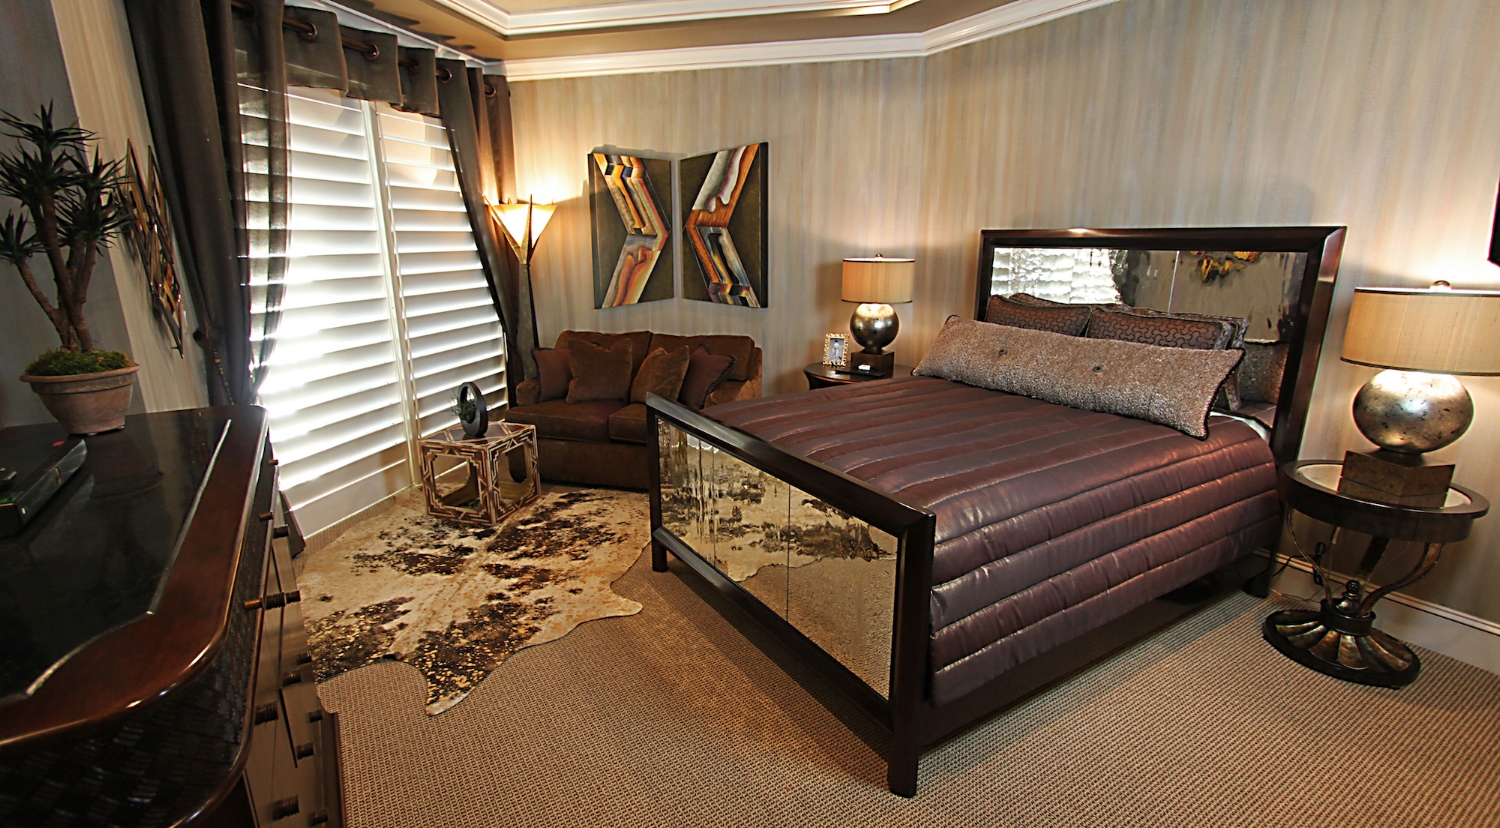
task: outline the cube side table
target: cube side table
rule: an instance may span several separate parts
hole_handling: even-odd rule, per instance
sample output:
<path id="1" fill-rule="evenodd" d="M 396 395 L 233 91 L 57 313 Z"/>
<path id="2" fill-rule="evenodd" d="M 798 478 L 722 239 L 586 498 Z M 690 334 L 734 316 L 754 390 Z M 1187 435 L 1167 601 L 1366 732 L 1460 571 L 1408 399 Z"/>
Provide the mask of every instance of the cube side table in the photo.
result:
<path id="1" fill-rule="evenodd" d="M 432 516 L 469 524 L 492 525 L 540 499 L 540 486 L 534 425 L 503 422 L 491 423 L 487 436 L 469 439 L 458 427 L 418 441 L 419 469 L 425 496 L 427 513 Z M 517 451 L 523 452 L 525 480 L 511 481 L 508 456 Z M 460 484 L 452 485 L 457 470 L 466 466 L 468 471 Z"/>

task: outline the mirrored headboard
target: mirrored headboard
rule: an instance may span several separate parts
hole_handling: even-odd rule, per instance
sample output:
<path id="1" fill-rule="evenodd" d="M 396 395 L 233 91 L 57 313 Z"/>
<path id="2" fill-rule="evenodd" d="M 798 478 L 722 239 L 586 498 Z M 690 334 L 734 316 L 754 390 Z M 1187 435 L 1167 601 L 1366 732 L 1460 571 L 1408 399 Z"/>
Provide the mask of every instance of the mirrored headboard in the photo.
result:
<path id="1" fill-rule="evenodd" d="M 1285 363 L 1279 386 L 1265 396 L 1275 399 L 1270 444 L 1279 464 L 1298 457 L 1344 238 L 1345 227 L 1294 227 L 1028 230 L 983 230 L 974 317 L 984 321 L 991 297 L 1025 293 L 1042 300 L 1065 303 L 1120 304 L 1161 311 L 1247 318 L 1247 364 L 1256 356 L 1273 353 Z"/>

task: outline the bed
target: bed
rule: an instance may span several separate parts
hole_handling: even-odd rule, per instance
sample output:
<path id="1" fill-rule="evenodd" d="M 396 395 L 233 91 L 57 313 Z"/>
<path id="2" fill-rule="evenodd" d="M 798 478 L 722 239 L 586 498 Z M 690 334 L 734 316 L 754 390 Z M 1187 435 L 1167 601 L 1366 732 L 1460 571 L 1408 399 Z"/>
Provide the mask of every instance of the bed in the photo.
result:
<path id="1" fill-rule="evenodd" d="M 992 317 L 997 296 L 1022 294 L 1046 305 L 1127 305 L 1161 312 L 1239 317 L 1243 349 L 1259 361 L 1233 411 L 1209 417 L 1203 440 L 1142 419 L 1071 407 L 933 376 L 898 378 L 734 403 L 696 413 L 654 396 L 648 403 L 653 569 L 666 572 L 670 553 L 762 625 L 875 719 L 890 736 L 883 749 L 892 793 L 915 796 L 922 750 L 1239 587 L 1264 595 L 1269 583 L 1268 559 L 1250 554 L 1275 544 L 1281 522 L 1274 469 L 1298 454 L 1342 245 L 1343 227 L 982 232 L 973 319 Z"/>

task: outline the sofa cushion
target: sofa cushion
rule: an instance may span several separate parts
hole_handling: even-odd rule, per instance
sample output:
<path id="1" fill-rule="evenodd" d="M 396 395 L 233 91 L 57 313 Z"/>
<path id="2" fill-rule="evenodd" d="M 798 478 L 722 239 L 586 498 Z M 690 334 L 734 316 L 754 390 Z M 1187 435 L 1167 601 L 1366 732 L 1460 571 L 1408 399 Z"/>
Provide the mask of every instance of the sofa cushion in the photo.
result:
<path id="1" fill-rule="evenodd" d="M 632 403 L 611 414 L 608 419 L 608 434 L 612 441 L 645 445 L 647 438 L 646 430 L 647 424 L 647 409 L 645 403 Z"/>
<path id="2" fill-rule="evenodd" d="M 662 347 L 669 351 L 686 346 L 691 351 L 702 345 L 709 354 L 734 357 L 734 362 L 728 379 L 734 381 L 744 381 L 750 378 L 753 367 L 752 354 L 755 348 L 754 340 L 749 336 L 728 335 L 680 336 L 667 334 L 654 334 L 651 339 L 650 348 Z"/>
<path id="3" fill-rule="evenodd" d="M 586 341 L 607 348 L 622 340 L 630 341 L 632 355 L 631 376 L 632 379 L 649 352 L 652 338 L 651 331 L 640 331 L 617 334 L 602 333 L 589 331 L 576 331 L 568 330 L 559 335 L 555 348 L 560 349 L 568 349 L 571 341 Z"/>
<path id="4" fill-rule="evenodd" d="M 726 379 L 732 371 L 735 360 L 732 356 L 710 354 L 704 346 L 699 345 L 692 353 L 688 370 L 679 395 L 679 402 L 691 409 L 697 411 L 703 408 L 707 399 Z"/>
<path id="5" fill-rule="evenodd" d="M 572 377 L 570 366 L 570 351 L 563 349 L 539 349 L 533 349 L 533 354 L 538 370 L 538 397 L 536 403 L 566 398 Z"/>
<path id="6" fill-rule="evenodd" d="M 631 385 L 629 401 L 633 403 L 645 403 L 647 393 L 655 393 L 669 400 L 677 398 L 690 363 L 691 355 L 689 349 L 685 347 L 670 351 L 658 347 L 653 349 L 641 366 Z"/>
<path id="7" fill-rule="evenodd" d="M 605 442 L 609 440 L 609 417 L 625 405 L 622 401 L 606 400 L 576 403 L 569 403 L 563 400 L 555 400 L 530 406 L 511 408 L 505 412 L 505 420 L 535 425 L 539 437 L 557 439 Z"/>
<path id="8" fill-rule="evenodd" d="M 616 342 L 607 348 L 586 341 L 576 340 L 569 343 L 571 379 L 566 399 L 570 404 L 599 400 L 617 400 L 623 403 L 628 401 L 631 383 L 631 343 L 623 340 Z"/>

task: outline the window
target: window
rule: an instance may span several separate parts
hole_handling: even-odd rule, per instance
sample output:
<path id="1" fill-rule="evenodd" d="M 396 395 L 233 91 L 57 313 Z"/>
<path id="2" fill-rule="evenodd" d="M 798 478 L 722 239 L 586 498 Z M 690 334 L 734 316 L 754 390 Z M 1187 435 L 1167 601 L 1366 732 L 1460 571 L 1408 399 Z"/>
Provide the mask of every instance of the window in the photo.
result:
<path id="1" fill-rule="evenodd" d="M 460 383 L 475 381 L 490 400 L 503 400 L 505 386 L 503 337 L 462 200 L 445 129 L 439 120 L 318 90 L 297 89 L 288 98 L 291 208 L 280 322 L 259 400 L 270 412 L 272 442 L 281 464 L 281 482 L 305 533 L 313 534 L 415 483 L 414 440 L 456 424 L 451 393 Z M 246 153 L 252 257 L 266 256 L 265 244 L 255 245 L 256 233 L 268 226 L 253 204 L 266 202 L 263 171 L 251 146 Z M 254 112 L 246 108 L 246 141 L 255 141 Z"/>

